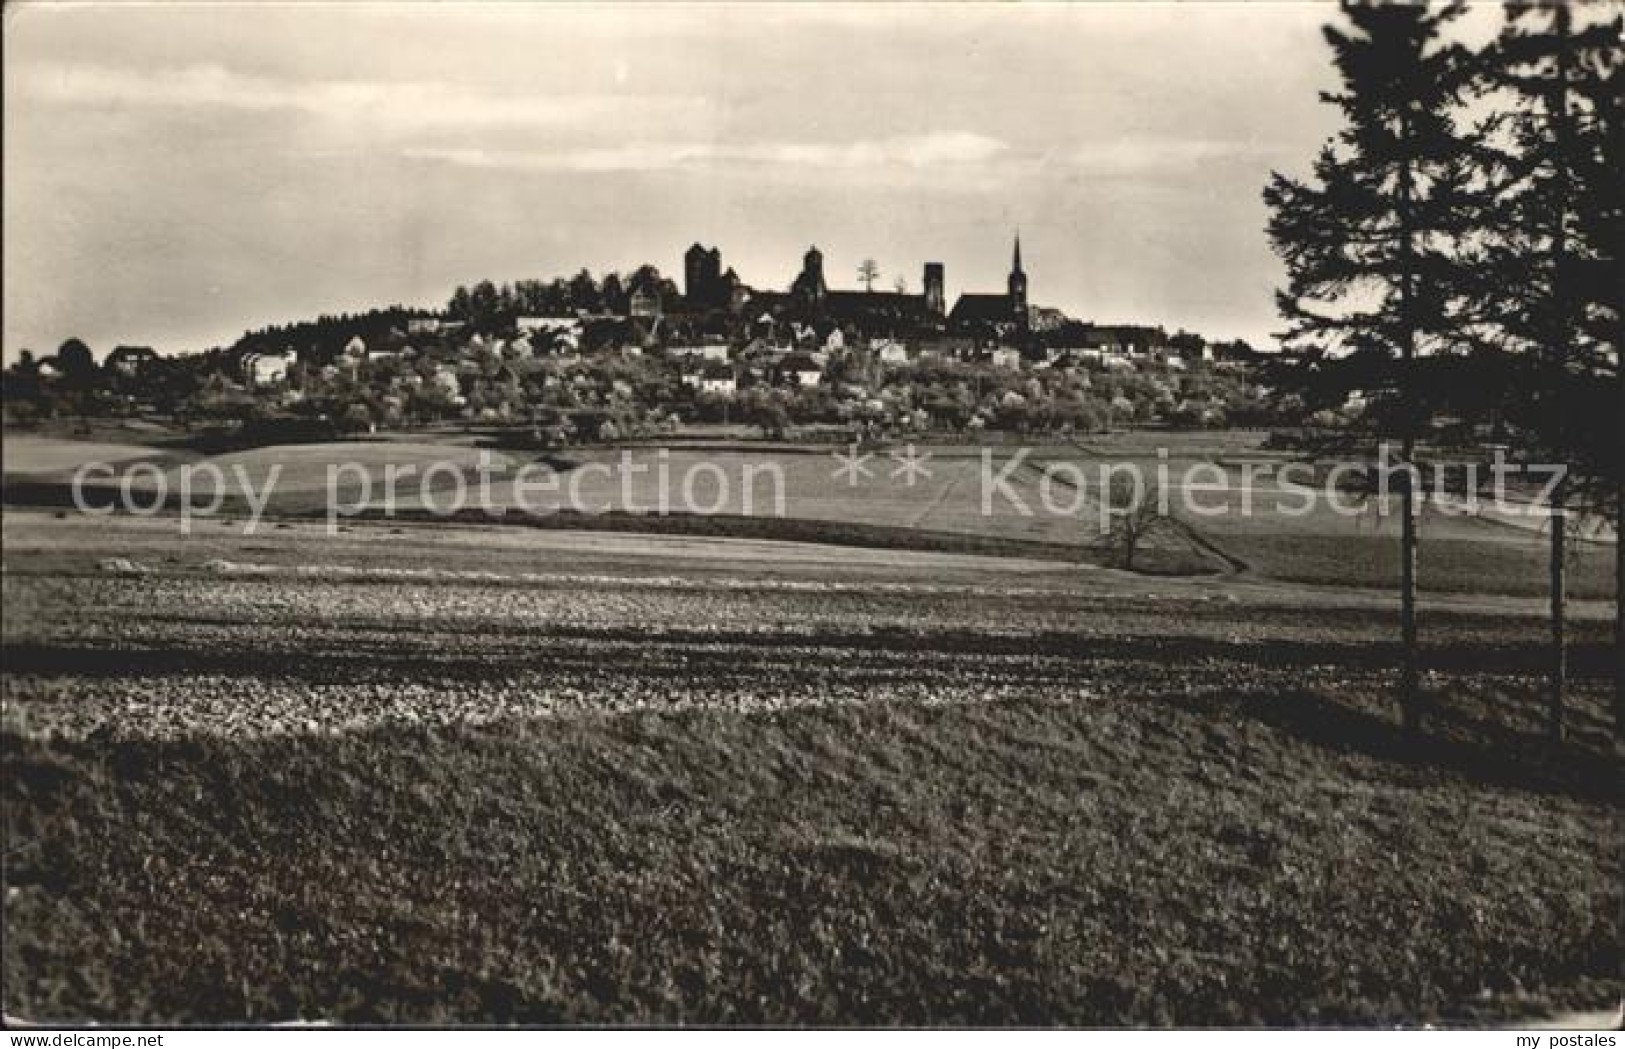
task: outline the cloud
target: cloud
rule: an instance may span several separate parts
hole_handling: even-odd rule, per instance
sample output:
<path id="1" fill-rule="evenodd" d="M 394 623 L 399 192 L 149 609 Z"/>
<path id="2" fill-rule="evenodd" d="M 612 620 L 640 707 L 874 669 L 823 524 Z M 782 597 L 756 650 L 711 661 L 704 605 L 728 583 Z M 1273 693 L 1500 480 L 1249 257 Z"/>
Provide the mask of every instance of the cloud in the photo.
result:
<path id="1" fill-rule="evenodd" d="M 785 142 L 721 149 L 724 158 L 764 164 L 784 164 L 845 170 L 878 167 L 931 171 L 941 166 L 978 165 L 994 160 L 1010 148 L 998 139 L 967 131 L 950 131 L 922 135 L 873 140 L 862 140 L 839 144 L 817 144 Z"/>
<path id="2" fill-rule="evenodd" d="M 964 131 L 949 131 L 917 135 L 835 142 L 769 141 L 753 143 L 692 142 L 646 142 L 599 148 L 529 149 L 496 149 L 481 147 L 415 148 L 404 151 L 411 158 L 444 162 L 465 167 L 517 171 L 592 173 L 626 173 L 759 171 L 837 173 L 845 177 L 885 176 L 889 178 L 978 169 L 1006 154 L 1010 147 L 996 138 Z"/>
<path id="3" fill-rule="evenodd" d="M 1054 157 L 1054 162 L 1069 170 L 1099 176 L 1162 174 L 1177 173 L 1198 166 L 1238 159 L 1250 161 L 1280 155 L 1291 155 L 1295 147 L 1281 143 L 1257 141 L 1222 141 L 1197 138 L 1147 137 L 1124 136 L 1110 141 L 1083 143 L 1061 151 Z"/>
<path id="4" fill-rule="evenodd" d="M 530 94 L 492 91 L 448 82 L 321 79 L 287 81 L 238 72 L 214 63 L 152 70 L 133 70 L 93 64 L 65 64 L 29 69 L 13 89 L 24 98 L 69 105 L 107 108 L 212 109 L 250 113 L 289 112 L 324 120 L 366 124 L 379 130 L 408 131 L 416 129 L 464 130 L 589 128 L 637 120 L 657 125 L 671 121 L 705 121 L 713 104 L 697 96 L 619 94 Z"/>
<path id="5" fill-rule="evenodd" d="M 494 171 L 579 174 L 684 174 L 833 178 L 844 184 L 906 183 L 926 181 L 944 189 L 997 181 L 1006 184 L 1048 176 L 1125 177 L 1181 177 L 1196 168 L 1235 159 L 1256 161 L 1285 151 L 1280 144 L 1127 136 L 1102 142 L 1059 146 L 1041 151 L 1016 148 L 998 138 L 961 129 L 915 135 L 830 142 L 774 140 L 756 142 L 640 141 L 611 146 L 419 146 L 402 150 L 407 158 Z"/>

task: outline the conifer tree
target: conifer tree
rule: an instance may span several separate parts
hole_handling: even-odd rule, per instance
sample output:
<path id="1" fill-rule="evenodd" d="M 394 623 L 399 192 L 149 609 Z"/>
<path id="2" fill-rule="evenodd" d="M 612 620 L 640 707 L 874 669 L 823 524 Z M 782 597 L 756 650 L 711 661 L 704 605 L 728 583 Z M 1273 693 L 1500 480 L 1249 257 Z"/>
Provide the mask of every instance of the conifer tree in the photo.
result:
<path id="1" fill-rule="evenodd" d="M 1431 411 L 1415 366 L 1419 355 L 1460 349 L 1460 245 L 1472 212 L 1474 169 L 1470 140 L 1458 130 L 1457 109 L 1471 78 L 1471 55 L 1443 38 L 1444 29 L 1463 11 L 1460 3 L 1441 8 L 1344 0 L 1339 6 L 1347 25 L 1324 29 L 1342 89 L 1322 97 L 1344 117 L 1344 126 L 1314 159 L 1312 179 L 1301 181 L 1275 172 L 1265 191 L 1271 244 L 1287 266 L 1288 286 L 1277 294 L 1278 308 L 1291 325 L 1284 339 L 1288 350 L 1321 355 L 1316 384 L 1346 382 L 1349 390 L 1364 389 L 1384 437 L 1398 437 L 1402 466 L 1397 481 L 1401 515 L 1400 611 L 1403 652 L 1398 698 L 1404 725 L 1415 736 L 1422 724 L 1416 606 L 1420 485 L 1413 466 Z"/>
<path id="2" fill-rule="evenodd" d="M 1598 488 L 1617 467 L 1608 463 L 1613 427 L 1601 426 L 1613 394 L 1606 379 L 1610 355 L 1617 361 L 1617 326 L 1596 323 L 1617 307 L 1617 279 L 1611 291 L 1606 274 L 1619 272 L 1618 202 L 1624 182 L 1617 154 L 1610 159 L 1607 122 L 1620 103 L 1607 93 L 1607 81 L 1621 61 L 1620 19 L 1582 21 L 1567 2 L 1509 3 L 1504 29 L 1485 55 L 1484 82 L 1492 97 L 1505 102 L 1502 149 L 1490 154 L 1496 190 L 1484 215 L 1485 251 L 1478 271 L 1485 314 L 1500 352 L 1513 354 L 1513 366 L 1496 370 L 1511 381 L 1504 393 L 1509 416 L 1526 454 L 1563 470 L 1562 479 L 1551 489 L 1549 549 L 1551 647 L 1547 725 L 1553 739 L 1562 739 L 1567 672 L 1565 617 L 1569 512 L 1575 507 L 1595 507 L 1605 496 Z"/>

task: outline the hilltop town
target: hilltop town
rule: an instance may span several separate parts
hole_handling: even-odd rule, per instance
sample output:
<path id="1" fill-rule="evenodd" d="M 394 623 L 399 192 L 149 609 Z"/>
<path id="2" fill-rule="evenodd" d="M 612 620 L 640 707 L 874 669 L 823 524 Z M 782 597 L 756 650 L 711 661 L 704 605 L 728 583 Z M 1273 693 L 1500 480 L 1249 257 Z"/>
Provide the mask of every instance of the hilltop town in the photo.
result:
<path id="1" fill-rule="evenodd" d="M 233 420 L 318 435 L 455 422 L 527 428 L 542 444 L 629 437 L 709 424 L 744 424 L 778 437 L 791 427 L 836 427 L 864 436 L 909 432 L 1086 432 L 1119 425 L 1217 426 L 1268 422 L 1277 411 L 1252 372 L 1259 356 L 1243 342 L 1218 342 L 1148 324 L 1096 324 L 1032 302 L 1018 235 L 1003 292 L 963 292 L 949 307 L 943 263 L 924 262 L 920 291 L 874 289 L 875 267 L 866 262 L 858 289 L 833 288 L 818 247 L 809 248 L 784 291 L 748 287 L 716 248 L 695 243 L 685 254 L 682 288 L 648 264 L 629 274 L 458 287 L 442 311 L 389 309 L 249 332 L 232 346 L 189 357 L 165 357 L 146 347 L 118 346 L 100 362 L 77 339 L 52 358 L 27 354 L 6 376 L 6 412 L 14 419 L 84 411 L 89 400 L 98 414 L 170 414 L 189 423 Z"/>

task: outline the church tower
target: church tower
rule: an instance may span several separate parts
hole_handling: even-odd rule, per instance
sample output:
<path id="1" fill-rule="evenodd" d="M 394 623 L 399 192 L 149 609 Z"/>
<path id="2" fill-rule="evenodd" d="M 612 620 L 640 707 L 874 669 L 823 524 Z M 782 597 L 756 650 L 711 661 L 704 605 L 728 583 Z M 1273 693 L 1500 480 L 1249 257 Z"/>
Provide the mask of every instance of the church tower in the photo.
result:
<path id="1" fill-rule="evenodd" d="M 1025 331 L 1028 324 L 1027 278 L 1022 266 L 1019 231 L 1015 237 L 1012 269 L 1008 278 L 1008 290 L 1009 302 L 1013 317 L 1020 330 Z"/>

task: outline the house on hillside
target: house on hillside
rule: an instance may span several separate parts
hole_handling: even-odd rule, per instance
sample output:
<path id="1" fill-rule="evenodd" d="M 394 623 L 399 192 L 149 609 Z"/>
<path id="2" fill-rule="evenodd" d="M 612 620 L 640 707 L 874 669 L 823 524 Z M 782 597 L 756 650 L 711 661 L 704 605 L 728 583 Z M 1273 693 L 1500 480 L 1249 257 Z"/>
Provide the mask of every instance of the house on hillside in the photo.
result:
<path id="1" fill-rule="evenodd" d="M 803 352 L 794 352 L 787 355 L 779 364 L 778 373 L 782 382 L 799 387 L 810 387 L 818 385 L 823 376 L 823 367 L 811 354 Z"/>
<path id="2" fill-rule="evenodd" d="M 1168 336 L 1163 328 L 1143 325 L 1113 325 L 1093 327 L 1090 331 L 1090 336 L 1099 340 L 1103 347 L 1122 353 L 1136 359 L 1164 353 L 1168 347 Z"/>
<path id="3" fill-rule="evenodd" d="M 1042 361 L 1035 365 L 1035 370 L 1048 370 L 1064 374 L 1075 374 L 1079 369 L 1080 361 L 1075 351 L 1069 350 L 1047 352 Z"/>
<path id="4" fill-rule="evenodd" d="M 774 362 L 782 358 L 790 352 L 788 348 L 777 345 L 767 338 L 757 337 L 748 342 L 740 351 L 738 355 L 741 360 L 758 360 Z"/>
<path id="5" fill-rule="evenodd" d="M 907 347 L 900 341 L 889 339 L 876 339 L 871 342 L 871 349 L 882 364 L 895 365 L 907 364 L 909 358 Z"/>
<path id="6" fill-rule="evenodd" d="M 728 358 L 728 345 L 721 343 L 675 345 L 667 347 L 667 354 L 673 357 L 700 360 L 711 362 L 726 362 Z"/>
<path id="7" fill-rule="evenodd" d="M 1029 323 L 1030 330 L 1036 333 L 1044 333 L 1058 331 L 1068 324 L 1070 319 L 1063 311 L 1053 308 L 1034 305 L 1030 305 L 1028 309 Z"/>
<path id="8" fill-rule="evenodd" d="M 1017 348 L 1006 346 L 1000 346 L 993 349 L 989 355 L 989 362 L 993 367 L 1012 370 L 1016 370 L 1021 367 L 1022 359 L 1021 353 Z"/>
<path id="9" fill-rule="evenodd" d="M 706 366 L 700 374 L 699 389 L 701 393 L 730 397 L 734 396 L 738 389 L 737 377 L 730 367 L 714 363 Z"/>
<path id="10" fill-rule="evenodd" d="M 537 317 L 518 317 L 514 324 L 519 334 L 527 336 L 547 335 L 552 341 L 566 345 L 573 349 L 578 347 L 581 334 L 583 330 L 583 322 L 575 316 L 541 316 Z"/>
<path id="11" fill-rule="evenodd" d="M 975 352 L 976 341 L 968 336 L 946 335 L 930 337 L 920 340 L 918 352 L 921 357 L 939 360 L 953 360 L 962 359 Z"/>
<path id="12" fill-rule="evenodd" d="M 415 317 L 408 319 L 406 328 L 407 334 L 423 336 L 447 336 L 459 333 L 466 326 L 465 322 L 436 317 Z"/>
<path id="13" fill-rule="evenodd" d="M 244 377 L 252 389 L 270 386 L 285 381 L 293 356 L 289 351 L 271 353 L 256 353 L 248 355 L 243 362 Z"/>
<path id="14" fill-rule="evenodd" d="M 629 315 L 633 318 L 648 320 L 662 317 L 664 312 L 661 292 L 657 283 L 652 280 L 642 280 L 632 289 L 629 300 Z"/>
<path id="15" fill-rule="evenodd" d="M 158 360 L 158 353 L 150 347 L 125 346 L 121 345 L 112 350 L 103 363 L 103 369 L 109 373 L 127 378 L 134 378 Z"/>

